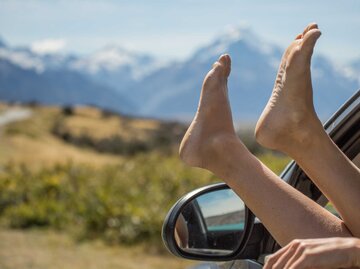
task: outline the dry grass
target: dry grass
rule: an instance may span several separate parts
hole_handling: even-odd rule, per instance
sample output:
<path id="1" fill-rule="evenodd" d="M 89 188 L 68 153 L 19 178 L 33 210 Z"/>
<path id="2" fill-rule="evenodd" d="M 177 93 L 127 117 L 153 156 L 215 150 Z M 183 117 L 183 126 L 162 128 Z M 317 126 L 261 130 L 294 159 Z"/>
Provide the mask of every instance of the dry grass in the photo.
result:
<path id="1" fill-rule="evenodd" d="M 0 165 L 10 162 L 17 164 L 24 164 L 31 167 L 41 167 L 69 162 L 81 163 L 99 167 L 108 164 L 115 164 L 124 160 L 121 156 L 97 151 L 95 147 L 81 147 L 73 143 L 68 143 L 63 140 L 61 135 L 68 135 L 73 138 L 81 139 L 84 137 L 93 141 L 104 141 L 118 137 L 124 142 L 139 141 L 146 143 L 157 137 L 168 136 L 176 141 L 177 132 L 182 132 L 183 130 L 158 120 L 138 118 L 133 118 L 105 112 L 93 107 L 77 107 L 68 112 L 64 113 L 63 108 L 52 106 L 39 106 L 25 107 L 21 107 L 32 111 L 31 117 L 27 119 L 10 123 L 5 126 L 0 127 Z M 0 113 L 14 107 L 0 102 Z M 60 130 L 55 135 L 54 130 Z"/>
<path id="2" fill-rule="evenodd" d="M 114 164 L 122 161 L 121 157 L 108 154 L 100 154 L 92 150 L 80 148 L 74 146 L 66 143 L 52 134 L 51 129 L 55 120 L 60 114 L 60 109 L 55 107 L 37 107 L 32 109 L 33 115 L 28 119 L 6 125 L 0 131 L 0 164 L 11 162 L 19 164 L 25 164 L 30 167 L 38 168 L 69 162 L 69 161 L 97 166 L 101 166 L 107 164 Z"/>
<path id="3" fill-rule="evenodd" d="M 194 262 L 174 257 L 169 254 L 153 254 L 143 247 L 106 246 L 100 242 L 93 242 L 77 243 L 73 241 L 66 235 L 48 231 L 37 231 L 39 230 L 27 231 L 0 230 L 0 268 L 5 269 L 13 269 L 17 268 L 28 269 L 32 268 L 41 269 L 107 269 L 136 269 L 140 268 L 145 269 L 157 269 L 161 268 L 182 269 L 189 268 Z"/>
<path id="4" fill-rule="evenodd" d="M 127 140 L 135 139 L 144 140 L 148 139 L 149 132 L 159 129 L 161 124 L 160 121 L 148 119 L 142 119 L 122 117 L 117 115 L 113 115 L 103 116 L 100 110 L 90 107 L 79 107 L 74 110 L 74 115 L 63 120 L 64 128 L 75 136 L 80 136 L 84 134 L 94 139 L 101 139 L 110 137 L 116 135 L 122 138 L 126 141 Z"/>
<path id="5" fill-rule="evenodd" d="M 98 167 L 109 164 L 115 164 L 121 162 L 121 157 L 108 154 L 100 154 L 94 151 L 87 149 L 83 149 L 67 144 L 56 138 L 48 134 L 40 139 L 34 139 L 24 136 L 2 137 L 0 143 L 0 163 L 6 163 L 10 162 L 15 163 L 25 164 L 30 167 L 35 168 L 41 168 L 51 166 L 55 164 L 60 164 L 70 162 L 80 163 Z"/>

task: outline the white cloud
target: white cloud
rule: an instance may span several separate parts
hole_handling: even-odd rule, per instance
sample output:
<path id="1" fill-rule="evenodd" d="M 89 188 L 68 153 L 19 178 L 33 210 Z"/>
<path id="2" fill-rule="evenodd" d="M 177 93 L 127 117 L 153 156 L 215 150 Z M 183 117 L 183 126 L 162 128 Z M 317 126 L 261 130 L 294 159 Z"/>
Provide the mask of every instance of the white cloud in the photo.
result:
<path id="1" fill-rule="evenodd" d="M 64 49 L 66 45 L 66 40 L 64 39 L 46 39 L 42 40 L 36 41 L 31 44 L 31 50 L 36 53 L 41 54 L 49 54 L 56 53 Z"/>

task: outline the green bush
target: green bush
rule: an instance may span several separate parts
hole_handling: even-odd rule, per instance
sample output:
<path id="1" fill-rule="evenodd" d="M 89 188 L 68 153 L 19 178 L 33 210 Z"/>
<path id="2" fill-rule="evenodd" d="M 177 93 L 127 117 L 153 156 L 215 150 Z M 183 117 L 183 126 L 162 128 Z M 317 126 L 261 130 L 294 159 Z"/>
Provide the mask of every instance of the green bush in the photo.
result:
<path id="1" fill-rule="evenodd" d="M 210 174 L 200 170 L 187 168 L 181 164 L 177 157 L 163 157 L 159 154 L 154 153 L 131 158 L 118 166 L 110 166 L 100 169 L 84 166 L 69 164 L 33 172 L 24 167 L 10 166 L 4 167 L 0 175 L 0 218 L 3 224 L 13 228 L 46 227 L 67 230 L 81 238 L 101 238 L 112 243 L 160 242 L 160 234 L 162 223 L 167 212 L 174 202 L 187 192 L 195 188 L 216 181 Z"/>
<path id="2" fill-rule="evenodd" d="M 122 164 L 98 168 L 70 163 L 36 171 L 29 170 L 25 166 L 7 165 L 0 170 L 0 220 L 3 225 L 14 228 L 47 227 L 64 230 L 81 239 L 101 238 L 110 243 L 132 244 L 146 242 L 161 244 L 161 238 L 160 234 L 163 221 L 166 214 L 175 201 L 188 192 L 198 187 L 219 181 L 212 175 L 203 170 L 185 167 L 176 155 L 165 156 L 160 153 L 152 152 L 127 158 Z M 268 154 L 261 157 L 274 167 L 279 168 L 279 164 L 284 165 L 284 158 L 276 157 Z"/>

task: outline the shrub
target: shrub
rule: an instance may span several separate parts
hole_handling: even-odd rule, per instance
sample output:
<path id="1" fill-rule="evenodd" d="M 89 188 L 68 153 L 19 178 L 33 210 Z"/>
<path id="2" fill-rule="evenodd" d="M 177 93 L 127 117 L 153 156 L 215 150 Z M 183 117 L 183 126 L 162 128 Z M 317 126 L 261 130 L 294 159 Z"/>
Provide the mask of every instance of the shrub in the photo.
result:
<path id="1" fill-rule="evenodd" d="M 160 234 L 163 221 L 166 214 L 175 201 L 188 192 L 198 187 L 219 181 L 217 178 L 203 170 L 185 167 L 175 154 L 167 156 L 153 152 L 129 157 L 120 164 L 98 168 L 70 163 L 36 171 L 29 170 L 25 166 L 7 165 L 0 172 L 0 219 L 3 224 L 14 228 L 47 227 L 65 230 L 81 239 L 100 238 L 110 243 L 132 244 L 146 242 L 151 242 L 156 246 L 161 246 L 161 238 Z M 274 167 L 279 168 L 278 162 L 284 167 L 286 159 L 267 154 L 261 157 Z"/>
<path id="2" fill-rule="evenodd" d="M 71 106 L 63 106 L 62 109 L 62 114 L 66 116 L 70 116 L 74 115 L 74 108 Z"/>
<path id="3" fill-rule="evenodd" d="M 131 158 L 118 166 L 110 166 L 98 169 L 87 166 L 68 164 L 32 172 L 24 167 L 9 166 L 5 167 L 0 175 L 0 215 L 3 224 L 15 228 L 46 227 L 67 230 L 80 238 L 101 238 L 111 243 L 125 243 L 156 242 L 160 245 L 160 235 L 162 223 L 166 213 L 175 201 L 187 192 L 197 187 L 205 185 L 216 180 L 213 176 L 203 171 L 187 168 L 181 164 L 177 157 L 164 157 L 156 153 L 141 155 Z"/>

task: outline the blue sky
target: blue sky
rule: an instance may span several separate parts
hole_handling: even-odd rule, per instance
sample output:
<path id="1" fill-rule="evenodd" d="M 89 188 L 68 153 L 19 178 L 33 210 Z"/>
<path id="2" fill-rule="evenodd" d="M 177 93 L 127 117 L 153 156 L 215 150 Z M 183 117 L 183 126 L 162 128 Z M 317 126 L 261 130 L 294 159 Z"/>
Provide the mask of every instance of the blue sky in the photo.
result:
<path id="1" fill-rule="evenodd" d="M 112 0 L 92 1 L 79 0 L 69 1 L 60 0 L 38 1 L 0 0 L 0 36 L 11 45 L 32 45 L 40 47 L 44 44 L 50 46 L 55 50 L 85 54 L 90 53 L 109 44 L 117 44 L 132 50 L 147 52 L 166 59 L 181 59 L 190 55 L 195 49 L 211 40 L 228 28 L 238 25 L 248 25 L 263 39 L 285 47 L 307 23 L 317 21 L 323 33 L 317 48 L 318 52 L 328 55 L 335 61 L 342 63 L 360 58 L 360 0 L 334 1 L 325 0 L 311 1 L 270 1 L 266 0 L 252 1 L 228 0 L 180 0 L 176 1 L 162 0 L 140 0 L 116 1 Z"/>
<path id="2" fill-rule="evenodd" d="M 244 202 L 235 194 L 233 190 L 229 189 L 224 189 L 218 191 L 205 194 L 198 197 L 197 200 L 204 216 L 204 217 L 208 217 L 213 216 L 226 214 L 231 212 L 242 211 L 244 210 L 245 206 Z"/>

